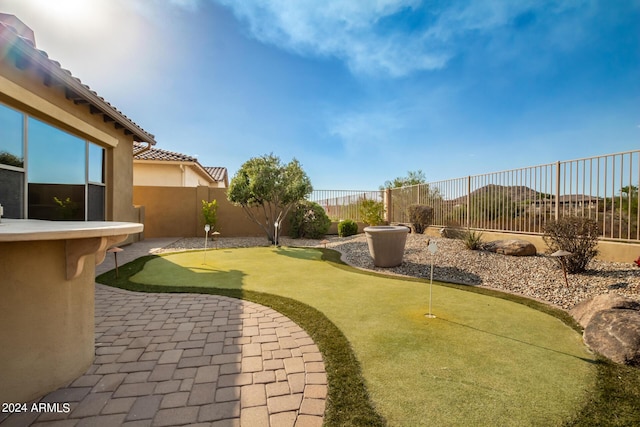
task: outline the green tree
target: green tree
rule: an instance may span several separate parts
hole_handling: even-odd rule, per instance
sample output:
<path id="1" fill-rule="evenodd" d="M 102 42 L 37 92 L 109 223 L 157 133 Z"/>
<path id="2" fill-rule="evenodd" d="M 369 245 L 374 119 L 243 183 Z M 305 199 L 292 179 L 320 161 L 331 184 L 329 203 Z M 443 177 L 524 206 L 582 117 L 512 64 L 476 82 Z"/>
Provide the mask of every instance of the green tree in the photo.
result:
<path id="1" fill-rule="evenodd" d="M 384 185 L 380 186 L 381 190 L 392 188 L 397 188 L 426 183 L 426 176 L 422 170 L 418 170 L 416 171 L 408 171 L 407 176 L 405 177 L 398 177 L 390 181 L 385 181 Z"/>
<path id="2" fill-rule="evenodd" d="M 17 167 L 23 167 L 24 163 L 23 158 L 14 155 L 6 151 L 0 151 L 0 164 L 4 164 Z"/>
<path id="3" fill-rule="evenodd" d="M 271 154 L 253 158 L 244 163 L 231 180 L 227 194 L 228 200 L 236 205 L 241 206 L 250 219 L 261 227 L 265 232 L 270 242 L 278 244 L 275 229 L 275 223 L 281 224 L 291 208 L 309 195 L 313 189 L 309 178 L 295 158 L 286 165 L 282 164 L 279 157 Z"/>
<path id="4" fill-rule="evenodd" d="M 421 170 L 407 172 L 407 177 L 398 177 L 390 181 L 386 181 L 383 186 L 379 186 L 380 190 L 392 189 L 392 211 L 394 216 L 390 220 L 396 222 L 405 222 L 409 221 L 407 210 L 410 205 L 417 204 L 429 205 L 434 207 L 443 200 L 438 189 L 427 183 L 425 173 Z"/>
<path id="5" fill-rule="evenodd" d="M 622 203 L 621 208 L 623 212 L 630 211 L 632 215 L 636 215 L 638 211 L 638 187 L 633 185 L 629 185 L 621 188 L 620 192 L 622 197 Z M 615 199 L 616 207 L 619 203 L 618 197 Z"/>
<path id="6" fill-rule="evenodd" d="M 637 186 L 629 185 L 631 186 L 626 186 L 622 187 L 620 191 L 623 195 L 623 197 L 628 197 L 630 198 L 636 196 L 638 192 L 638 188 Z"/>

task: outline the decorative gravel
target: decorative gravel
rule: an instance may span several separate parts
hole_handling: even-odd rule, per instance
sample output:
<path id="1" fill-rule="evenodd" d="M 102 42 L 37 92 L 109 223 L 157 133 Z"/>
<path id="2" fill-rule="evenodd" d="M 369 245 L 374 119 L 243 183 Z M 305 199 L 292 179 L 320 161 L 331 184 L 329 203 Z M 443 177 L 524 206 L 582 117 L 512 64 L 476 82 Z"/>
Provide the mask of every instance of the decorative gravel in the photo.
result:
<path id="1" fill-rule="evenodd" d="M 482 251 L 469 251 L 460 240 L 441 238 L 431 238 L 437 245 L 437 250 L 433 257 L 427 249 L 427 236 L 412 234 L 408 235 L 403 262 L 400 266 L 392 268 L 375 267 L 369 254 L 365 236 L 361 234 L 345 238 L 328 235 L 326 247 L 340 251 L 345 262 L 359 268 L 393 274 L 424 278 L 429 278 L 432 260 L 434 280 L 477 286 L 482 286 L 518 294 L 543 301 L 567 310 L 584 300 L 600 294 L 613 292 L 640 300 L 640 269 L 631 263 L 613 263 L 595 260 L 590 262 L 587 273 L 568 275 L 569 288 L 566 286 L 562 270 L 557 261 L 543 255 L 524 257 L 516 257 Z M 222 238 L 206 243 L 211 248 L 269 246 L 266 237 L 251 237 L 247 238 Z M 169 251 L 204 248 L 204 238 L 184 238 L 162 250 Z M 318 240 L 283 238 L 279 242 L 284 246 L 313 247 L 325 247 L 324 243 Z"/>

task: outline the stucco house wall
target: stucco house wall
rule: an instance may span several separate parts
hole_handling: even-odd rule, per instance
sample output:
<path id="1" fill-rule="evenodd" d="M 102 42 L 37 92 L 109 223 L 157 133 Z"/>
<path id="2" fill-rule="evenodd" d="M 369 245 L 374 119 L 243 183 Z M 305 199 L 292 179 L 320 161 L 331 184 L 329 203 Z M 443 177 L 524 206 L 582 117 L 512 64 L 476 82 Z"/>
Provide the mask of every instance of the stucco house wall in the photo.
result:
<path id="1" fill-rule="evenodd" d="M 156 161 L 134 161 L 134 186 L 184 187 L 211 186 L 217 187 L 218 183 L 212 182 L 210 177 L 205 176 L 197 171 L 192 165 L 180 163 Z"/>
<path id="2" fill-rule="evenodd" d="M 223 167 L 203 167 L 196 157 L 155 147 L 145 147 L 140 144 L 134 144 L 134 186 L 182 187 L 192 187 L 205 186 L 213 188 L 228 188 L 228 176 L 227 169 Z"/>

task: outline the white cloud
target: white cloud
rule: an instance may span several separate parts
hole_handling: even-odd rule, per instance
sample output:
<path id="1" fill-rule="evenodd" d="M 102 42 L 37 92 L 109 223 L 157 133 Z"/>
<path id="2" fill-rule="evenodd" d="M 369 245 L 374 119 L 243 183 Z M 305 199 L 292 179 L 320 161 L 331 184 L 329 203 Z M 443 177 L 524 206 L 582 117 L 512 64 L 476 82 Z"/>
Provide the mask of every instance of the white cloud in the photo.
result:
<path id="1" fill-rule="evenodd" d="M 343 0 L 300 0 L 296 1 L 280 0 L 214 0 L 230 8 L 238 19 L 246 24 L 251 35 L 258 40 L 302 55 L 335 57 L 344 61 L 354 73 L 400 77 L 419 71 L 441 69 L 465 47 L 465 38 L 491 35 L 494 30 L 510 25 L 519 17 L 527 13 L 553 15 L 577 9 L 596 0 L 523 0 L 515 2 L 496 0 L 471 1 L 467 0 L 452 1 L 443 6 L 435 6 L 419 0 L 371 0 L 365 1 Z M 407 16 L 412 23 L 401 22 Z"/>
<path id="2" fill-rule="evenodd" d="M 383 101 L 372 99 L 365 100 L 360 106 L 352 109 L 348 108 L 327 112 L 324 122 L 327 133 L 339 140 L 346 154 L 355 156 L 375 152 L 385 153 L 385 157 L 395 150 L 402 153 L 415 142 L 415 135 L 420 135 L 424 142 L 431 142 L 449 128 L 450 121 L 458 122 L 455 111 L 460 97 L 460 90 L 457 86 L 447 85 L 441 85 L 429 89 L 413 90 L 395 94 L 394 99 Z"/>
<path id="3" fill-rule="evenodd" d="M 427 41 L 422 37 L 416 37 L 408 32 L 390 32 L 381 28 L 381 21 L 394 15 L 420 6 L 417 0 L 381 0 L 364 2 L 344 0 L 332 0 L 321 2 L 311 0 L 291 2 L 282 0 L 259 0 L 238 2 L 230 0 L 217 0 L 221 3 L 229 7 L 240 20 L 246 23 L 253 37 L 261 41 L 304 55 L 336 57 L 345 61 L 352 70 L 358 73 L 375 74 L 381 73 L 393 76 L 402 76 L 416 70 L 427 69 L 436 69 L 443 66 L 450 56 L 435 49 L 426 49 L 424 45 Z"/>
<path id="4" fill-rule="evenodd" d="M 339 138 L 347 155 L 352 156 L 356 156 L 364 154 L 377 152 L 384 148 L 394 144 L 394 134 L 398 133 L 404 126 L 404 120 L 392 111 L 366 111 L 345 114 L 334 117 L 328 125 L 330 134 Z"/>

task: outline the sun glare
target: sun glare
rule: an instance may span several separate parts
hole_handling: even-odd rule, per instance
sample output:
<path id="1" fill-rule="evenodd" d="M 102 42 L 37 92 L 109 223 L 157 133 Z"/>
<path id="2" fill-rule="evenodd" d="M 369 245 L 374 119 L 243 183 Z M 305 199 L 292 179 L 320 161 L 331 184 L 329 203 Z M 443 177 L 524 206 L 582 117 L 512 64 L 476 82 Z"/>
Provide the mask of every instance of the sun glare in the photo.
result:
<path id="1" fill-rule="evenodd" d="M 40 11 L 55 20 L 78 24 L 86 24 L 93 22 L 100 21 L 101 17 L 102 1 L 72 0 L 28 0 Z"/>

